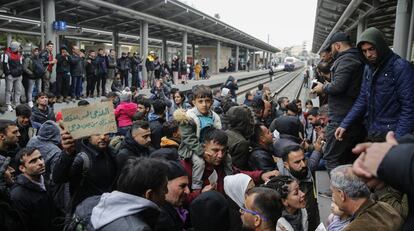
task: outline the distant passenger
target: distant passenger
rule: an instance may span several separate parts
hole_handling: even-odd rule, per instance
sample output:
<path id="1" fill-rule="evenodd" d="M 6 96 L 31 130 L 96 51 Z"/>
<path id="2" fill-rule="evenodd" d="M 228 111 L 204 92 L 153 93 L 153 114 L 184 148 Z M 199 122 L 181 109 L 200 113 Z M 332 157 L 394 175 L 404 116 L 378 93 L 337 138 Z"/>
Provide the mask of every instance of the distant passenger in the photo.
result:
<path id="1" fill-rule="evenodd" d="M 363 62 L 363 58 L 358 50 L 352 46 L 351 41 L 349 36 L 343 32 L 336 32 L 330 39 L 329 43 L 334 60 L 335 60 L 331 69 L 331 82 L 323 84 L 319 82 L 313 89 L 314 92 L 319 94 L 324 93 L 328 95 L 329 123 L 326 128 L 326 143 L 324 157 L 326 161 L 326 167 L 329 172 L 337 166 L 348 163 L 352 163 L 356 156 L 352 154 L 352 148 L 364 138 L 365 134 L 361 129 L 362 125 L 362 121 L 356 121 L 348 128 L 347 135 L 340 140 L 335 140 L 335 131 L 352 107 L 358 95 L 362 79 L 363 70 L 364 66 Z"/>
<path id="2" fill-rule="evenodd" d="M 397 138 L 414 131 L 414 66 L 407 61 L 396 54 L 387 46 L 384 36 L 378 29 L 373 27 L 367 29 L 362 33 L 357 46 L 364 56 L 366 62 L 361 90 L 358 98 L 350 111 L 335 132 L 335 138 L 342 139 L 348 132 L 348 128 L 358 120 L 364 118 L 366 128 L 368 132 L 368 140 L 379 142 L 383 142 L 388 131 L 394 131 Z"/>

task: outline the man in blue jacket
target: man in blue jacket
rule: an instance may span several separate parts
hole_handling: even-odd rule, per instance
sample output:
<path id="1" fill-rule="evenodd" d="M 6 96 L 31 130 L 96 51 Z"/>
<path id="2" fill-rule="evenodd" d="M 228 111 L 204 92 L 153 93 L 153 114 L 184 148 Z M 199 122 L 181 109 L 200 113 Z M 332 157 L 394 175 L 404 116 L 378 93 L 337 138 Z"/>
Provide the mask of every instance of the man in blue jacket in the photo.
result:
<path id="1" fill-rule="evenodd" d="M 378 142 L 385 141 L 385 137 L 388 131 L 394 131 L 397 138 L 414 131 L 414 66 L 393 52 L 386 44 L 384 36 L 378 29 L 371 27 L 364 31 L 359 39 L 357 46 L 364 56 L 366 63 L 360 93 L 354 105 L 335 132 L 335 136 L 338 140 L 342 139 L 346 131 L 354 121 L 363 118 L 368 132 L 368 140 Z"/>

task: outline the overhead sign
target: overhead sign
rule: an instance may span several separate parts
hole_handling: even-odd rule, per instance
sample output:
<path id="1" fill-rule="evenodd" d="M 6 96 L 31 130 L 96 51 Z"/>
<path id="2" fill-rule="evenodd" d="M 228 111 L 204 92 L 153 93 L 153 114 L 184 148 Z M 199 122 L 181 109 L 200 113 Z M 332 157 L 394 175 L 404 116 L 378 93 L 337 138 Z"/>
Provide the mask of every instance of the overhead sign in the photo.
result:
<path id="1" fill-rule="evenodd" d="M 117 127 L 113 109 L 113 105 L 111 101 L 107 102 L 98 103 L 85 106 L 81 106 L 73 108 L 62 109 L 63 122 L 64 126 L 71 134 L 74 139 L 77 139 L 97 134 L 117 133 Z"/>

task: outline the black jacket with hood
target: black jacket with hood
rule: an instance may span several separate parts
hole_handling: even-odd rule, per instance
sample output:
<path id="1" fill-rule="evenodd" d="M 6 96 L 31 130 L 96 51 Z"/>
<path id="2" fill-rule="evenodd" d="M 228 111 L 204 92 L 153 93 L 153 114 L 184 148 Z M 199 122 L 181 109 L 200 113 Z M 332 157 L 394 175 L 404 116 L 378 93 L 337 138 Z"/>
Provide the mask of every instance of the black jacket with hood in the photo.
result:
<path id="1" fill-rule="evenodd" d="M 51 109 L 48 105 L 46 111 L 41 111 L 37 106 L 33 106 L 32 109 L 31 121 L 38 123 L 41 125 L 42 124 L 48 120 L 56 121 L 55 115 L 53 109 Z"/>
<path id="2" fill-rule="evenodd" d="M 84 171 L 84 161 L 80 154 L 71 155 L 63 151 L 53 169 L 53 173 L 52 178 L 55 183 L 64 183 L 69 182 L 69 190 L 72 198 L 70 204 L 72 212 L 73 212 L 77 205 L 86 198 L 91 196 L 98 195 L 112 190 L 115 182 L 117 172 L 117 168 L 115 160 L 114 151 L 109 147 L 103 151 L 97 150 L 94 146 L 90 144 L 88 138 L 85 138 L 79 141 L 80 151 L 86 153 L 89 159 L 89 167 L 87 167 L 87 171 Z"/>
<path id="3" fill-rule="evenodd" d="M 116 160 L 119 172 L 120 171 L 121 171 L 127 160 L 132 157 L 139 157 L 143 156 L 148 157 L 152 150 L 151 150 L 147 147 L 141 145 L 137 143 L 134 139 L 131 134 L 131 131 L 129 131 L 122 142 L 119 150 L 116 156 Z"/>
<path id="4" fill-rule="evenodd" d="M 276 164 L 273 158 L 273 151 L 272 146 L 266 147 L 259 145 L 255 145 L 251 154 L 250 154 L 248 163 L 251 170 L 261 170 L 265 172 L 270 171 L 276 170 L 277 168 Z"/>
<path id="5" fill-rule="evenodd" d="M 351 48 L 347 50 L 336 54 L 334 58 L 335 60 L 331 69 L 331 82 L 327 84 L 323 87 L 323 92 L 328 95 L 328 113 L 330 121 L 338 122 L 342 121 L 350 110 L 353 104 L 357 98 L 360 90 L 364 66 L 363 59 L 359 50 L 355 48 Z"/>

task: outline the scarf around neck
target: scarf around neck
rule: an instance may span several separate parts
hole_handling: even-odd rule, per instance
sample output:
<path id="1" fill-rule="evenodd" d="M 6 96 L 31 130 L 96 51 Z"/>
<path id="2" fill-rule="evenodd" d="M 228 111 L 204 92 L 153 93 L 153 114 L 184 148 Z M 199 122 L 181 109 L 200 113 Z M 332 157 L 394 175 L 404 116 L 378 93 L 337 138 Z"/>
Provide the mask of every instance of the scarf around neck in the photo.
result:
<path id="1" fill-rule="evenodd" d="M 284 217 L 292 227 L 294 231 L 303 231 L 302 222 L 302 213 L 300 209 L 298 209 L 295 214 L 290 214 L 285 210 L 282 211 L 282 217 Z"/>

